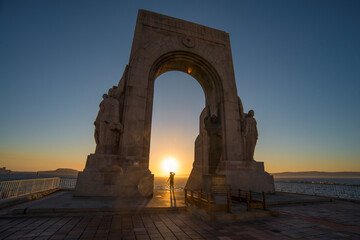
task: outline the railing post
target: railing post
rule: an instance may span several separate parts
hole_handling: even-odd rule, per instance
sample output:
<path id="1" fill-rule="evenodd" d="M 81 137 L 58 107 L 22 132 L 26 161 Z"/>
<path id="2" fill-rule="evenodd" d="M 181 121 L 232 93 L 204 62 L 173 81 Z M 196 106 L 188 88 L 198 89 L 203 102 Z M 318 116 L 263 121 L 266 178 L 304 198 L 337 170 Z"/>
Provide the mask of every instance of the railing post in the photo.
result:
<path id="1" fill-rule="evenodd" d="M 316 197 L 315 188 L 315 184 L 311 184 L 313 185 L 313 195 L 315 195 Z"/>
<path id="2" fill-rule="evenodd" d="M 8 198 L 11 197 L 11 191 L 12 193 L 11 189 L 12 190 L 11 184 L 12 186 L 11 181 L 9 184 L 10 188 L 9 186 L 8 197 L 7 195 Z"/>
<path id="3" fill-rule="evenodd" d="M 227 212 L 230 213 L 231 213 L 231 195 L 229 190 L 227 193 Z"/>
<path id="4" fill-rule="evenodd" d="M 0 183 L 0 191 L 1 189 L 0 194 L 0 199 L 2 199 L 3 195 L 3 191 L 4 189 L 2 185 L 3 185 L 1 181 Z"/>
<path id="5" fill-rule="evenodd" d="M 335 194 L 339 199 L 338 188 L 337 190 L 337 185 L 335 185 Z"/>
<path id="6" fill-rule="evenodd" d="M 15 194 L 17 196 L 19 192 L 19 187 L 20 189 L 21 182 L 18 182 L 17 187 Z"/>
<path id="7" fill-rule="evenodd" d="M 7 192 L 7 188 L 8 182 L 4 182 L 3 184 L 2 182 L 3 188 L 2 187 L 3 190 L 2 197 L 0 198 L 5 199 L 6 198 Z"/>
<path id="8" fill-rule="evenodd" d="M 32 180 L 32 184 L 30 193 L 33 193 L 33 190 L 35 186 L 35 180 Z"/>
<path id="9" fill-rule="evenodd" d="M 11 196 L 12 191 L 12 187 L 14 184 L 14 183 L 12 180 L 10 183 L 9 181 L 8 187 L 9 189 L 7 194 L 7 198 L 10 198 Z"/>
<path id="10" fill-rule="evenodd" d="M 249 193 L 247 191 L 246 194 L 246 199 L 247 207 L 247 211 L 250 211 L 251 208 L 250 205 Z"/>
<path id="11" fill-rule="evenodd" d="M 250 202 L 253 202 L 253 194 L 252 190 L 249 191 L 250 195 Z"/>
<path id="12" fill-rule="evenodd" d="M 187 204 L 187 189 L 185 187 L 184 191 L 185 197 L 185 204 Z"/>
<path id="13" fill-rule="evenodd" d="M 266 210 L 267 209 L 266 198 L 266 194 L 267 193 L 263 192 L 263 209 Z"/>
<path id="14" fill-rule="evenodd" d="M 211 196 L 209 192 L 207 195 L 207 207 L 209 211 L 211 207 Z"/>
<path id="15" fill-rule="evenodd" d="M 191 190 L 191 205 L 195 204 L 194 203 L 193 194 L 193 190 Z"/>

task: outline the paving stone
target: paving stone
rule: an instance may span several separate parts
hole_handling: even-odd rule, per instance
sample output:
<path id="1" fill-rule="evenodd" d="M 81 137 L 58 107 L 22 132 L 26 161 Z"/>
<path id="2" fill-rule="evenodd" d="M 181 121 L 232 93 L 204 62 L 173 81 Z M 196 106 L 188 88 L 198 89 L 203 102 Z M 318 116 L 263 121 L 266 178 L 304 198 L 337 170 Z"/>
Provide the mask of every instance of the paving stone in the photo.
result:
<path id="1" fill-rule="evenodd" d="M 302 206 L 293 206 L 277 208 L 280 213 L 279 217 L 262 219 L 253 221 L 219 222 L 215 223 L 205 222 L 190 216 L 179 213 L 159 214 L 89 216 L 67 217 L 32 217 L 0 219 L 0 239 L 118 239 L 268 239 L 360 239 L 360 227 L 355 217 L 360 215 L 359 204 L 344 202 L 331 203 Z M 341 220 L 337 213 L 341 210 Z"/>

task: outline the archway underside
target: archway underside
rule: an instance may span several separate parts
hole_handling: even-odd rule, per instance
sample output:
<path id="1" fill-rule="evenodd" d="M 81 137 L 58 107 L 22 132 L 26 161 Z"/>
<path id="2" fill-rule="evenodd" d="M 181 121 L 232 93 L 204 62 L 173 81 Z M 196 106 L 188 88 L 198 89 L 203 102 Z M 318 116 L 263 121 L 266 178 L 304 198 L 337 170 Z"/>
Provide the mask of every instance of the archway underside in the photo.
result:
<path id="1" fill-rule="evenodd" d="M 150 72 L 149 81 L 151 85 L 158 76 L 169 71 L 180 71 L 190 75 L 199 82 L 204 92 L 206 100 L 206 104 L 210 109 L 211 113 L 217 115 L 220 109 L 218 109 L 223 97 L 223 87 L 221 83 L 221 80 L 215 69 L 206 60 L 195 54 L 190 52 L 184 51 L 174 51 L 165 54 L 155 61 L 151 68 Z"/>

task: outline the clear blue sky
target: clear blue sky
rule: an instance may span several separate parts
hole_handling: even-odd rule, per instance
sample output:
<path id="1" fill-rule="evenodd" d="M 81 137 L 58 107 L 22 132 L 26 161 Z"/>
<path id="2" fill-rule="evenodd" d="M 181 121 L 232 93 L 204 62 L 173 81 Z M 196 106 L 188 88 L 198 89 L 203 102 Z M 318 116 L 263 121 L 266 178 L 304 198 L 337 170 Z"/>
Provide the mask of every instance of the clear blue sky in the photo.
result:
<path id="1" fill-rule="evenodd" d="M 265 162 L 266 169 L 271 172 L 313 170 L 338 171 L 360 171 L 360 1 L 301 0 L 283 1 L 197 1 L 35 1 L 10 1 L 0 1 L 0 164 L 14 170 L 35 170 L 62 167 L 83 168 L 88 154 L 94 151 L 93 124 L 102 95 L 110 87 L 117 84 L 128 62 L 138 9 L 144 9 L 190 21 L 228 32 L 231 40 L 234 66 L 238 93 L 243 102 L 245 110 L 254 109 L 258 124 L 259 138 L 255 156 L 256 160 Z M 193 155 L 193 142 L 198 132 L 198 117 L 204 105 L 204 95 L 200 86 L 194 79 L 182 73 L 168 72 L 156 80 L 152 138 L 166 138 L 165 131 L 174 146 L 184 146 L 179 151 L 189 151 Z M 176 143 L 177 134 L 186 135 L 186 143 Z M 191 168 L 192 159 L 186 159 L 182 161 Z M 151 148 L 161 146 L 160 142 L 154 142 Z"/>

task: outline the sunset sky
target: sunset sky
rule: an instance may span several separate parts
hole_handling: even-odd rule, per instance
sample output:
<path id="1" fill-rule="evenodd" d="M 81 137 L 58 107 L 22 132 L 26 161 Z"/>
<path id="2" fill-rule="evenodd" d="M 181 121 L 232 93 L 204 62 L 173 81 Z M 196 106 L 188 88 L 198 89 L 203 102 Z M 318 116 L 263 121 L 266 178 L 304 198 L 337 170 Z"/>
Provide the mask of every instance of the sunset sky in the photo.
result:
<path id="1" fill-rule="evenodd" d="M 103 93 L 118 82 L 128 61 L 134 32 L 138 9 L 145 9 L 222 30 L 230 34 L 237 89 L 246 110 L 254 109 L 258 126 L 259 138 L 255 153 L 255 160 L 264 162 L 267 172 L 298 171 L 360 171 L 360 0 L 336 1 L 327 0 L 239 1 L 201 1 L 197 0 L 169 1 L 50 1 L 44 0 L 0 1 L 0 165 L 15 171 L 32 171 L 65 168 L 84 169 L 87 155 L 94 152 L 93 125 Z M 150 168 L 155 175 L 165 174 L 160 163 L 169 156 L 178 160 L 177 174 L 187 174 L 191 171 L 194 153 L 194 142 L 199 130 L 199 115 L 205 104 L 204 92 L 198 82 L 190 76 L 181 72 L 169 72 L 160 76 L 155 83 Z"/>

